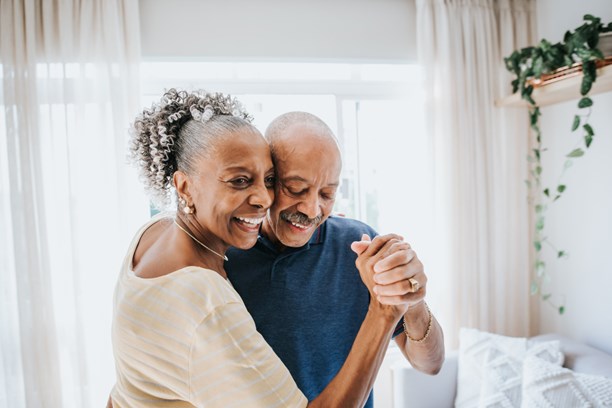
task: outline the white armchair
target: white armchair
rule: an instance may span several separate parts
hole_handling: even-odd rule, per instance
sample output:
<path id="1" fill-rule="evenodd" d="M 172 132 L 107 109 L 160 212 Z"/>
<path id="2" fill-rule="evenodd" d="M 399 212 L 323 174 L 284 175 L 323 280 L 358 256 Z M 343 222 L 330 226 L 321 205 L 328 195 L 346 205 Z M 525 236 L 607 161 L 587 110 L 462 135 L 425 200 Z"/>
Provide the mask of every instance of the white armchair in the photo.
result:
<path id="1" fill-rule="evenodd" d="M 435 376 L 426 375 L 412 368 L 408 362 L 402 360 L 394 364 L 391 368 L 393 396 L 393 408 L 438 408 L 453 407 L 457 389 L 458 354 L 456 351 L 447 354 L 444 364 L 439 374 Z M 540 341 L 559 340 L 565 357 L 564 367 L 568 368 L 578 373 L 602 376 L 612 378 L 612 355 L 606 353 L 580 342 L 555 334 L 535 336 L 533 340 Z"/>
<path id="2" fill-rule="evenodd" d="M 442 368 L 438 374 L 434 376 L 422 373 L 412 368 L 406 360 L 399 361 L 392 368 L 393 394 L 393 408 L 402 408 L 406 407 L 415 408 L 440 408 L 453 406 L 456 393 L 457 383 L 458 353 L 454 351 L 447 354 Z"/>

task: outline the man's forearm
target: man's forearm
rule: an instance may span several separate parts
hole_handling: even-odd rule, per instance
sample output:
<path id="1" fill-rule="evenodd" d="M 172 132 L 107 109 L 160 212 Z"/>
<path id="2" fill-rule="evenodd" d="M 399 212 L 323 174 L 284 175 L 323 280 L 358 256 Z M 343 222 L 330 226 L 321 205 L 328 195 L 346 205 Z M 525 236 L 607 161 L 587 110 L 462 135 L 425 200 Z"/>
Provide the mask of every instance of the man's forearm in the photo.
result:
<path id="1" fill-rule="evenodd" d="M 404 316 L 405 326 L 405 332 L 396 337 L 396 342 L 405 356 L 414 368 L 425 373 L 434 375 L 438 373 L 442 366 L 444 359 L 444 342 L 442 330 L 436 319 L 426 306 L 423 301 L 417 305 L 410 307 Z M 412 338 L 408 339 L 407 333 Z M 420 340 L 427 336 L 424 340 Z"/>

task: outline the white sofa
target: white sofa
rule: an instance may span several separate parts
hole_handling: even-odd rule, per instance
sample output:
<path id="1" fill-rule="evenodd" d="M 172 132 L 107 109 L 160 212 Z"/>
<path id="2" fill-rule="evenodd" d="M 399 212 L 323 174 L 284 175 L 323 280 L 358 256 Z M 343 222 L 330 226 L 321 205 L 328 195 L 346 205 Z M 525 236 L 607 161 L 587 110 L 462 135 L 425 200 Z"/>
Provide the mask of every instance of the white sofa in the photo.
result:
<path id="1" fill-rule="evenodd" d="M 453 407 L 457 389 L 458 352 L 452 352 L 446 355 L 445 362 L 439 374 L 435 376 L 430 376 L 417 371 L 404 361 L 399 362 L 392 366 L 393 398 L 393 408 L 440 408 Z M 594 375 L 599 375 L 612 378 L 612 355 L 581 343 L 556 334 L 547 334 L 532 338 L 539 341 L 560 340 L 562 350 L 565 356 L 564 367 L 574 370 L 575 372 Z"/>

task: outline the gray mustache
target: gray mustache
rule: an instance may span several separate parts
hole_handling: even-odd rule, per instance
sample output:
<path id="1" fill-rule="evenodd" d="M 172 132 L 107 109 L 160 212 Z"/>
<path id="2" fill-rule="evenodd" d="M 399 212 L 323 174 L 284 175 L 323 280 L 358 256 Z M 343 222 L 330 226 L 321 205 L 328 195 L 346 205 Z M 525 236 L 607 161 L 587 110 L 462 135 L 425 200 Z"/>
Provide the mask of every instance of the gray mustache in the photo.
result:
<path id="1" fill-rule="evenodd" d="M 282 212 L 281 217 L 283 220 L 307 226 L 314 225 L 319 225 L 322 220 L 322 215 L 318 215 L 318 216 L 314 218 L 310 218 L 304 214 L 299 212 L 288 214 Z"/>

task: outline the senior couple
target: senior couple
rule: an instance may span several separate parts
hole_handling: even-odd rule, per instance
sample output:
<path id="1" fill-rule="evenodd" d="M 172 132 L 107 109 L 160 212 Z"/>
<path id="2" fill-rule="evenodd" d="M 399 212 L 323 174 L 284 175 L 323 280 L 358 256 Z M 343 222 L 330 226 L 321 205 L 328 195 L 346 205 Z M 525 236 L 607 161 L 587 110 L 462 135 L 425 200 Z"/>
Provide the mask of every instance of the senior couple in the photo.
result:
<path id="1" fill-rule="evenodd" d="M 371 389 L 390 339 L 394 338 L 411 365 L 431 375 L 439 371 L 444 357 L 443 332 L 424 300 L 427 280 L 421 263 L 408 243 L 395 234 L 378 236 L 372 228 L 356 220 L 331 216 L 341 170 L 341 157 L 334 135 L 326 124 L 311 114 L 296 112 L 281 115 L 269 125 L 264 138 L 250 122 L 251 118 L 236 100 L 221 94 L 169 90 L 156 105 L 139 115 L 132 129 L 131 152 L 151 197 L 162 206 L 176 200 L 176 212 L 158 214 L 139 230 L 128 249 L 115 290 L 112 337 L 117 377 L 109 402 L 115 407 L 372 407 Z"/>

